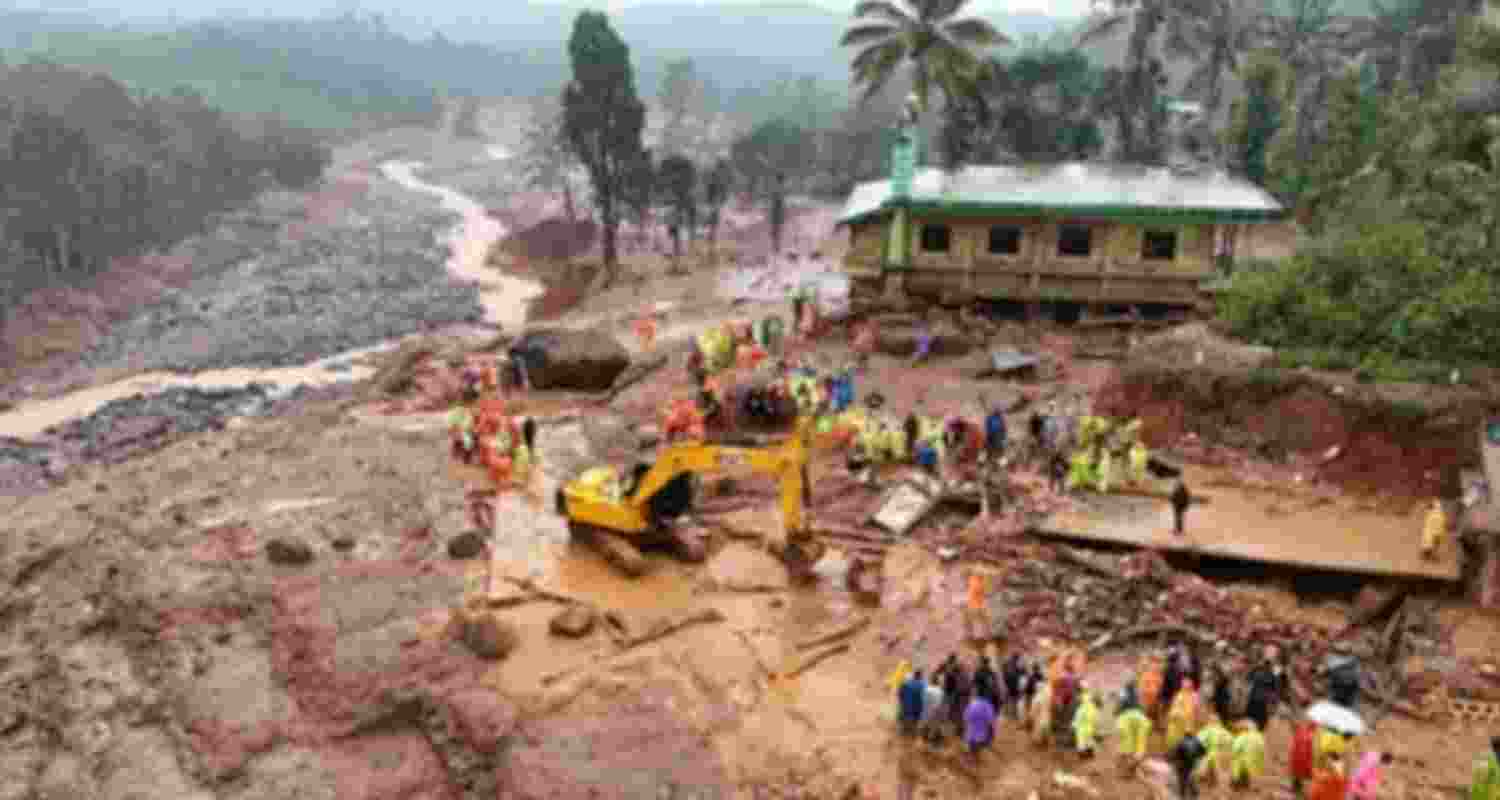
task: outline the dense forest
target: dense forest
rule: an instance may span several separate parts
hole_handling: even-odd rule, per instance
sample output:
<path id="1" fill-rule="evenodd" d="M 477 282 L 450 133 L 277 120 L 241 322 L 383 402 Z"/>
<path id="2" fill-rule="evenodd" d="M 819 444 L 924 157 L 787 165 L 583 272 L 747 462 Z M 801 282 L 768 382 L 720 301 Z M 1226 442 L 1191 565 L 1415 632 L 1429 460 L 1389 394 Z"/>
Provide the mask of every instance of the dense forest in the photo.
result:
<path id="1" fill-rule="evenodd" d="M 7 177 L 0 185 L 0 312 L 32 289 L 57 280 L 83 278 L 106 267 L 111 260 L 165 247 L 199 230 L 213 214 L 241 207 L 261 189 L 274 185 L 302 187 L 318 180 L 330 157 L 327 148 L 314 132 L 291 126 L 275 115 L 228 115 L 188 89 L 160 95 L 135 95 L 109 77 L 39 60 L 13 66 L 0 65 L 0 172 Z"/>

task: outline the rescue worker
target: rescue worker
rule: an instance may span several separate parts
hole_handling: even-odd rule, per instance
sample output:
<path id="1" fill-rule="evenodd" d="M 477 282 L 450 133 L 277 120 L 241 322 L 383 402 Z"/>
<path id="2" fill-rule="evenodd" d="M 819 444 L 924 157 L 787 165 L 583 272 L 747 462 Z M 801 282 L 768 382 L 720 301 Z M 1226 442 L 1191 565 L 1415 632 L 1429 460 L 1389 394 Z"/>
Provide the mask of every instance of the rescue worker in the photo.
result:
<path id="1" fill-rule="evenodd" d="M 1160 719 L 1161 701 L 1164 677 L 1162 658 L 1153 656 L 1145 656 L 1143 660 L 1141 669 L 1139 673 L 1138 688 L 1139 698 L 1143 711 L 1154 719 Z"/>
<path id="2" fill-rule="evenodd" d="M 1262 734 L 1254 722 L 1245 719 L 1238 724 L 1239 731 L 1232 743 L 1231 786 L 1240 789 L 1249 788 L 1254 780 L 1263 773 L 1265 764 L 1265 742 Z"/>
<path id="3" fill-rule="evenodd" d="M 991 664 L 988 656 L 981 656 L 974 675 L 974 694 L 985 697 L 991 705 L 997 707 L 1000 699 L 1000 686 L 998 678 Z"/>
<path id="4" fill-rule="evenodd" d="M 916 734 L 923 715 L 924 704 L 926 699 L 926 683 L 921 669 L 915 669 L 907 680 L 901 684 L 898 695 L 900 712 L 899 716 L 900 728 L 903 735 L 911 736 Z"/>
<path id="5" fill-rule="evenodd" d="M 1252 670 L 1247 678 L 1248 688 L 1245 715 L 1252 720 L 1260 731 L 1264 732 L 1267 728 L 1272 712 L 1280 702 L 1283 680 L 1269 650 L 1259 664 Z"/>
<path id="6" fill-rule="evenodd" d="M 1179 535 L 1185 534 L 1185 514 L 1192 501 L 1192 496 L 1183 480 L 1179 479 L 1176 483 L 1170 496 L 1170 502 L 1172 507 L 1174 520 L 1174 534 Z"/>
<path id="7" fill-rule="evenodd" d="M 654 342 L 657 334 L 657 324 L 653 314 L 649 313 L 644 313 L 635 321 L 633 328 L 642 350 L 649 350 Z"/>
<path id="8" fill-rule="evenodd" d="M 1391 752 L 1367 751 L 1363 755 L 1353 774 L 1348 788 L 1350 800 L 1377 800 L 1383 777 L 1384 767 L 1392 763 L 1394 758 Z"/>
<path id="9" fill-rule="evenodd" d="M 943 676 L 943 687 L 949 713 L 949 721 L 957 732 L 962 733 L 964 726 L 964 715 L 972 694 L 972 682 L 965 667 L 959 662 L 956 653 L 949 656 L 949 663 L 945 665 Z"/>
<path id="10" fill-rule="evenodd" d="M 1198 714 L 1198 705 L 1197 686 L 1190 680 L 1186 680 L 1174 697 L 1168 715 L 1167 727 L 1168 741 L 1174 741 L 1194 731 Z"/>
<path id="11" fill-rule="evenodd" d="M 1139 486 L 1145 483 L 1148 475 L 1147 471 L 1149 460 L 1149 451 L 1142 442 L 1136 441 L 1130 445 L 1128 452 L 1129 478 L 1130 483 Z"/>
<path id="12" fill-rule="evenodd" d="M 1200 763 L 1206 757 L 1207 750 L 1196 735 L 1184 735 L 1172 745 L 1168 755 L 1170 763 L 1177 778 L 1179 799 L 1186 800 L 1197 797 L 1197 788 L 1193 777 Z"/>
<path id="13" fill-rule="evenodd" d="M 1068 463 L 1062 452 L 1056 451 L 1051 454 L 1048 465 L 1047 471 L 1050 489 L 1055 493 L 1061 494 L 1066 488 L 1066 483 L 1068 472 Z"/>
<path id="14" fill-rule="evenodd" d="M 1210 715 L 1208 723 L 1196 734 L 1207 750 L 1206 758 L 1200 763 L 1197 776 L 1210 785 L 1220 785 L 1227 782 L 1232 754 L 1233 736 L 1216 715 Z"/>
<path id="15" fill-rule="evenodd" d="M 1432 560 L 1436 558 L 1438 552 L 1446 540 L 1449 526 L 1448 516 L 1441 499 L 1434 499 L 1431 508 L 1426 515 L 1421 542 L 1421 555 L 1423 559 Z"/>
<path id="16" fill-rule="evenodd" d="M 1096 729 L 1098 716 L 1098 708 L 1092 692 L 1086 685 L 1080 684 L 1079 692 L 1080 698 L 1072 718 L 1072 727 L 1076 748 L 1083 758 L 1092 758 L 1094 754 Z"/>
<path id="17" fill-rule="evenodd" d="M 933 679 L 926 683 L 922 709 L 921 728 L 923 736 L 929 741 L 935 743 L 941 740 L 941 732 L 940 727 L 945 715 L 945 693 L 941 685 L 942 674 L 934 674 Z"/>
<path id="18" fill-rule="evenodd" d="M 995 707 L 988 698 L 977 692 L 970 701 L 964 716 L 965 724 L 964 739 L 971 755 L 977 759 L 981 750 L 989 746 L 993 740 L 996 717 Z"/>
<path id="19" fill-rule="evenodd" d="M 1476 762 L 1474 769 L 1468 800 L 1500 800 L 1500 735 L 1490 739 L 1491 750 L 1487 755 Z"/>
<path id="20" fill-rule="evenodd" d="M 894 717 L 899 719 L 900 713 L 899 693 L 901 688 L 914 671 L 910 660 L 902 659 L 887 677 L 887 686 L 891 696 L 896 698 L 895 712 Z"/>
<path id="21" fill-rule="evenodd" d="M 1039 687 L 1031 701 L 1030 708 L 1030 719 L 1032 726 L 1032 734 L 1034 745 L 1044 745 L 1049 736 L 1053 735 L 1053 690 L 1052 683 L 1039 675 L 1037 683 Z"/>
<path id="22" fill-rule="evenodd" d="M 1215 664 L 1212 671 L 1212 685 L 1210 705 L 1213 711 L 1221 721 L 1233 719 L 1232 709 L 1233 695 L 1229 677 L 1220 664 Z"/>
<path id="23" fill-rule="evenodd" d="M 477 456 L 475 432 L 475 417 L 471 407 L 478 399 L 479 395 L 476 390 L 465 388 L 460 406 L 456 405 L 450 410 L 447 419 L 452 445 L 452 456 L 462 464 L 473 464 Z"/>
<path id="24" fill-rule="evenodd" d="M 989 456 L 994 463 L 999 463 L 1004 454 L 1007 442 L 1007 427 L 1004 415 L 999 406 L 991 407 L 990 412 L 985 420 L 985 448 Z"/>
<path id="25" fill-rule="evenodd" d="M 1097 481 L 1096 490 L 1101 494 L 1108 494 L 1114 486 L 1115 476 L 1115 454 L 1107 448 L 1100 447 L 1097 456 L 1098 468 L 1096 474 Z"/>
<path id="26" fill-rule="evenodd" d="M 1325 728 L 1319 730 L 1315 742 L 1314 765 L 1314 771 L 1330 769 L 1336 762 L 1341 764 L 1347 753 L 1353 736 Z"/>
<path id="27" fill-rule="evenodd" d="M 978 570 L 973 570 L 968 577 L 965 611 L 965 620 L 969 638 L 977 640 L 985 640 L 986 606 L 989 592 L 988 576 Z"/>
<path id="28" fill-rule="evenodd" d="M 1318 733 L 1318 726 L 1311 721 L 1303 720 L 1295 728 L 1292 736 L 1289 760 L 1289 769 L 1291 774 L 1293 794 L 1299 798 L 1303 797 L 1306 783 L 1311 780 L 1314 772 L 1315 752 L 1315 744 Z"/>
<path id="29" fill-rule="evenodd" d="M 1089 449 L 1079 447 L 1071 457 L 1069 463 L 1069 470 L 1066 485 L 1067 490 L 1074 490 L 1086 487 L 1093 482 L 1095 473 Z"/>
<path id="30" fill-rule="evenodd" d="M 1026 671 L 1019 652 L 1013 651 L 1007 658 L 1002 667 L 1001 675 L 1007 696 L 1007 705 L 1016 719 L 1020 719 L 1022 715 L 1022 704 L 1024 697 L 1024 691 L 1023 682 Z"/>
<path id="31" fill-rule="evenodd" d="M 1152 726 L 1151 720 L 1138 705 L 1123 705 L 1115 718 L 1115 727 L 1118 737 L 1118 755 L 1119 765 L 1123 773 L 1131 774 L 1146 757 Z"/>

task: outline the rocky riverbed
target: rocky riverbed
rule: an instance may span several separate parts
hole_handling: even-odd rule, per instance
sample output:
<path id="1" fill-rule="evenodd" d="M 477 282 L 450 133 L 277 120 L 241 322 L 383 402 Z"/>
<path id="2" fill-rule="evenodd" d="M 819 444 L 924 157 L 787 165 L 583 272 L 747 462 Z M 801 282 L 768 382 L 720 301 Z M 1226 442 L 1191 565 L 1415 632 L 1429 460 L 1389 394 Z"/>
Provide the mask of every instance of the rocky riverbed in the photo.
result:
<path id="1" fill-rule="evenodd" d="M 448 254 L 439 237 L 458 217 L 441 209 L 429 195 L 413 192 L 381 178 L 369 178 L 354 205 L 332 224 L 306 230 L 304 238 L 294 238 L 284 227 L 277 237 L 255 237 L 244 230 L 261 223 L 247 218 L 221 227 L 212 248 L 232 254 L 181 291 L 170 291 L 125 322 L 115 325 L 83 358 L 91 368 L 186 372 L 244 366 L 281 367 L 296 365 L 443 325 L 478 321 L 483 316 L 475 288 L 450 282 L 445 265 Z"/>

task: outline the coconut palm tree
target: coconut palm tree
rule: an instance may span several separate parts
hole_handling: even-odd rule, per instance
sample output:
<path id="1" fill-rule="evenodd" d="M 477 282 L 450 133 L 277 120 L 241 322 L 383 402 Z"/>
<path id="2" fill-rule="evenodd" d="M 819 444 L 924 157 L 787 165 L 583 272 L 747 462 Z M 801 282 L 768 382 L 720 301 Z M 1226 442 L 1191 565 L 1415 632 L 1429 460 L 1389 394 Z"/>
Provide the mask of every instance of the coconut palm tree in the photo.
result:
<path id="1" fill-rule="evenodd" d="M 969 0 L 864 0 L 855 7 L 853 14 L 856 24 L 845 32 L 839 46 L 861 48 L 851 63 L 853 84 L 865 87 L 859 102 L 865 102 L 884 88 L 905 62 L 912 69 L 913 87 L 919 110 L 927 111 L 932 87 L 936 85 L 946 99 L 958 98 L 980 75 L 984 62 L 976 50 L 1010 43 L 1008 39 L 985 20 L 977 18 L 955 19 Z"/>

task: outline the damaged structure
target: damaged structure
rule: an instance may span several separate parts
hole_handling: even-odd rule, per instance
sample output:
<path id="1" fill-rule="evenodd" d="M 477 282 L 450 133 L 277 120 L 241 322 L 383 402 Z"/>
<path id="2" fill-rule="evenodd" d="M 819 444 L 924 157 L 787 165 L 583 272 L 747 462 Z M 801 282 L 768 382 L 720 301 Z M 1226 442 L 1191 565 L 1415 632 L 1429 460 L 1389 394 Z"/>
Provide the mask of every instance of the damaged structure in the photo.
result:
<path id="1" fill-rule="evenodd" d="M 909 295 L 946 303 L 983 299 L 1049 304 L 1066 317 L 1089 305 L 1135 305 L 1147 312 L 1197 305 L 1202 299 L 1201 285 L 1215 276 L 1219 257 L 1228 257 L 1247 227 L 1283 221 L 1287 211 L 1268 193 L 1253 183 L 1224 174 L 1128 164 L 1074 163 L 1043 165 L 967 166 L 955 171 L 918 166 L 916 132 L 903 128 L 891 155 L 891 179 L 862 183 L 853 190 L 838 221 L 849 228 L 850 248 L 844 264 L 855 300 L 869 300 L 884 295 Z"/>

